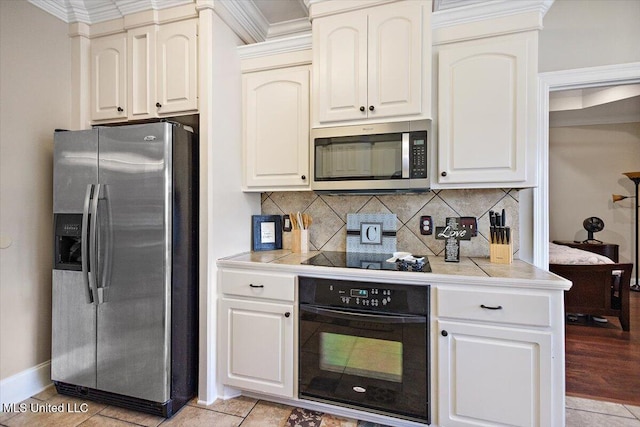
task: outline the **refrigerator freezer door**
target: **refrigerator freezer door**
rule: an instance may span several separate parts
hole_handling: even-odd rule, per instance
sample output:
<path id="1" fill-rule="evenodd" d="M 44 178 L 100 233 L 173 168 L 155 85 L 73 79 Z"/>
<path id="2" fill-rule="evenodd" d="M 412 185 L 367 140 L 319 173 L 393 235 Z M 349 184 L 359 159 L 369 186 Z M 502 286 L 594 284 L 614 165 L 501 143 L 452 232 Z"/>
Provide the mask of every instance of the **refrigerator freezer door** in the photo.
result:
<path id="1" fill-rule="evenodd" d="M 65 132 L 55 132 L 54 137 L 54 177 L 53 182 L 54 198 L 53 203 L 54 213 L 82 213 L 84 198 L 88 184 L 96 184 L 98 179 L 98 163 L 97 159 L 98 147 L 98 129 L 81 131 Z"/>
<path id="2" fill-rule="evenodd" d="M 99 283 L 102 301 L 98 306 L 97 337 L 97 389 L 157 402 L 165 402 L 170 398 L 171 358 L 170 350 L 171 222 L 171 148 L 172 126 L 166 122 L 122 127 L 100 128 L 99 161 L 99 182 L 102 187 L 99 209 L 101 266 Z"/>
<path id="3" fill-rule="evenodd" d="M 52 380 L 93 388 L 96 388 L 96 348 L 95 344 L 96 328 L 96 306 L 86 302 L 85 285 L 81 271 L 53 270 L 52 285 L 52 347 L 51 376 Z"/>

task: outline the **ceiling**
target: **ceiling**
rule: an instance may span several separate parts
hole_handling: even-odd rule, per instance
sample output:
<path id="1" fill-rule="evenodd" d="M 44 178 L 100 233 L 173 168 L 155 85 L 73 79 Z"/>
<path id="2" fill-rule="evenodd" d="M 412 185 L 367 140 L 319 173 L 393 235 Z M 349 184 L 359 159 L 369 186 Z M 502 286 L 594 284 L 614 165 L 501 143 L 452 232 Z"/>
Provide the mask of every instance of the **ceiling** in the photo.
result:
<path id="1" fill-rule="evenodd" d="M 549 127 L 555 127 L 576 126 L 640 122 L 640 84 L 625 85 L 602 87 L 551 92 L 549 98 Z"/>
<path id="2" fill-rule="evenodd" d="M 292 20 L 304 19 L 308 19 L 308 8 L 305 4 L 304 0 L 251 0 L 265 18 L 271 25 Z"/>
<path id="3" fill-rule="evenodd" d="M 306 4 L 311 0 L 215 0 L 214 5 L 225 16 L 229 16 L 244 24 L 254 32 L 244 35 L 243 39 L 248 43 L 265 40 L 271 37 L 275 37 L 310 31 L 311 27 L 308 18 L 308 8 Z M 148 10 L 160 10 L 187 4 L 192 4 L 197 0 L 27 0 L 32 4 L 68 23 L 79 23 L 94 24 L 120 18 L 127 15 Z"/>

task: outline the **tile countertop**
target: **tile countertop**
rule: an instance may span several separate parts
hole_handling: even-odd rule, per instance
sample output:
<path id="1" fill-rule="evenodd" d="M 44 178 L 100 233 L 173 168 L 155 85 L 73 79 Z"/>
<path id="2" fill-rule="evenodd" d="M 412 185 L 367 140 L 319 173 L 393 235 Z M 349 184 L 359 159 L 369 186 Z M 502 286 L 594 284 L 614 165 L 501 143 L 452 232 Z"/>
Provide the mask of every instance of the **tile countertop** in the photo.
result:
<path id="1" fill-rule="evenodd" d="M 335 278 L 369 280 L 380 280 L 421 285 L 437 283 L 450 284 L 468 284 L 494 286 L 499 285 L 514 287 L 565 290 L 571 289 L 571 282 L 561 277 L 520 260 L 514 260 L 512 264 L 499 264 L 491 263 L 488 258 L 461 258 L 459 263 L 445 262 L 443 257 L 429 256 L 432 273 L 371 270 L 304 265 L 302 262 L 320 253 L 316 251 L 305 254 L 293 253 L 288 250 L 275 250 L 273 251 L 247 252 L 219 259 L 216 264 L 221 268 L 241 268 L 245 270 L 256 270 Z"/>

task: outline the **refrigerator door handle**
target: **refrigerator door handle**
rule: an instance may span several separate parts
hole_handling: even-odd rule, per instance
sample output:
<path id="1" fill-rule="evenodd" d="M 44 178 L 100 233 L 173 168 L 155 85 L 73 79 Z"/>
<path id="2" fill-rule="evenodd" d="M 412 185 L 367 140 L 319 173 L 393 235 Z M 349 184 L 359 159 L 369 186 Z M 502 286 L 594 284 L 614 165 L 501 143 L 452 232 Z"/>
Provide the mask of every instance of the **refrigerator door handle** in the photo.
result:
<path id="1" fill-rule="evenodd" d="M 100 294 L 98 290 L 97 281 L 98 277 L 97 272 L 97 260 L 98 256 L 97 249 L 97 237 L 98 203 L 101 184 L 95 184 L 89 212 L 91 219 L 89 242 L 89 280 L 93 293 L 93 303 L 96 305 L 100 304 Z"/>
<path id="2" fill-rule="evenodd" d="M 88 304 L 92 304 L 94 300 L 93 294 L 90 283 L 89 274 L 89 261 L 88 259 L 89 253 L 88 249 L 89 245 L 89 236 L 88 232 L 89 220 L 89 215 L 90 201 L 93 190 L 93 184 L 88 184 L 85 196 L 82 215 L 81 234 L 81 266 L 83 278 L 83 282 L 85 286 L 86 299 Z"/>
<path id="3" fill-rule="evenodd" d="M 108 285 L 110 281 L 112 258 L 113 237 L 112 234 L 112 218 L 111 209 L 108 192 L 109 188 L 107 184 L 101 184 L 101 194 L 99 194 L 99 198 L 102 204 L 100 211 L 100 231 L 98 239 L 100 248 L 102 251 L 100 258 L 100 273 L 97 277 L 98 300 L 100 304 L 106 302 L 107 299 Z"/>

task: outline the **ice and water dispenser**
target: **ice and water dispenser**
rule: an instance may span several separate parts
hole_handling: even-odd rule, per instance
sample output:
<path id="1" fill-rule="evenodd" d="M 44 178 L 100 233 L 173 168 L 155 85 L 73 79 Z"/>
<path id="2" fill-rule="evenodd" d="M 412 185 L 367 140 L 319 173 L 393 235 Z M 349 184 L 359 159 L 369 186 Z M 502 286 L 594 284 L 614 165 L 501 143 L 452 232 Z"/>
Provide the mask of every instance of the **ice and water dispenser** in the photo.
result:
<path id="1" fill-rule="evenodd" d="M 63 270 L 75 270 L 80 271 L 82 268 L 82 253 L 81 249 L 82 237 L 82 214 L 54 214 L 55 241 L 54 262 L 54 269 Z"/>

